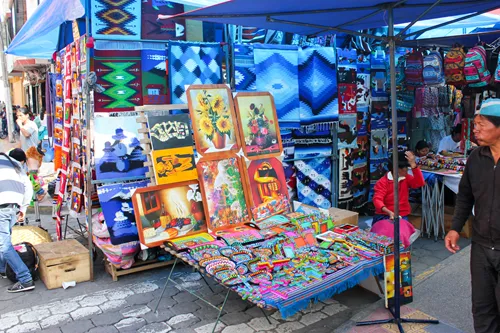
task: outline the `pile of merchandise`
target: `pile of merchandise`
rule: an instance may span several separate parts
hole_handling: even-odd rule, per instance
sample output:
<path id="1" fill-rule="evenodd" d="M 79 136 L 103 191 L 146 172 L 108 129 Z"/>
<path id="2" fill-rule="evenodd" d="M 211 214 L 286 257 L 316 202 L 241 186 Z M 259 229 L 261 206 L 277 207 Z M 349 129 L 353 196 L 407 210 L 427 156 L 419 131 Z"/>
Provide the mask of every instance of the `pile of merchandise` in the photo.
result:
<path id="1" fill-rule="evenodd" d="M 417 164 L 423 167 L 424 170 L 452 170 L 461 173 L 464 171 L 466 163 L 466 158 L 460 157 L 452 157 L 436 156 L 436 158 L 432 158 L 428 157 L 419 159 Z"/>

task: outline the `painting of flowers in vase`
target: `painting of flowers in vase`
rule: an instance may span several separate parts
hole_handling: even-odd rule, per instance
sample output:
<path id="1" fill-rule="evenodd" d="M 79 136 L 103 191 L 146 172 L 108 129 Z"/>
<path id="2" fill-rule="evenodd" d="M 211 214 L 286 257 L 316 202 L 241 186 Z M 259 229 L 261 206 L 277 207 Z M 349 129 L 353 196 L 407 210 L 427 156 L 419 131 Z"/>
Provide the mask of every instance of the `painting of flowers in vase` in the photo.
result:
<path id="1" fill-rule="evenodd" d="M 265 159 L 254 160 L 246 162 L 246 176 L 248 180 L 250 195 L 250 204 L 253 218 L 257 222 L 270 217 L 290 210 L 290 203 L 288 197 L 288 191 L 285 174 L 282 162 L 277 158 L 263 158 Z"/>
<path id="2" fill-rule="evenodd" d="M 273 96 L 267 92 L 240 92 L 234 97 L 237 115 L 240 120 L 239 124 L 243 149 L 247 157 L 253 157 L 257 156 L 260 158 L 264 157 L 279 156 L 283 150 L 277 116 Z"/>
<path id="3" fill-rule="evenodd" d="M 236 131 L 236 121 L 231 92 L 229 88 L 225 85 L 191 85 L 187 90 L 188 104 L 192 122 L 196 147 L 198 152 L 203 155 L 207 153 L 218 153 L 232 150 L 236 151 L 240 150 L 238 133 Z"/>
<path id="4" fill-rule="evenodd" d="M 242 179 L 242 168 L 239 160 L 236 156 L 224 159 L 216 158 L 211 159 L 207 158 L 199 161 L 197 165 L 202 195 L 204 198 L 205 214 L 207 217 L 208 228 L 213 231 L 249 222 L 251 218 L 248 211 L 248 205 L 245 195 L 245 186 Z"/>
<path id="5" fill-rule="evenodd" d="M 201 194 L 199 187 L 198 181 L 189 181 L 180 183 L 141 188 L 136 190 L 132 199 L 141 243 L 148 247 L 160 246 L 169 240 L 205 231 L 207 230 Z"/>

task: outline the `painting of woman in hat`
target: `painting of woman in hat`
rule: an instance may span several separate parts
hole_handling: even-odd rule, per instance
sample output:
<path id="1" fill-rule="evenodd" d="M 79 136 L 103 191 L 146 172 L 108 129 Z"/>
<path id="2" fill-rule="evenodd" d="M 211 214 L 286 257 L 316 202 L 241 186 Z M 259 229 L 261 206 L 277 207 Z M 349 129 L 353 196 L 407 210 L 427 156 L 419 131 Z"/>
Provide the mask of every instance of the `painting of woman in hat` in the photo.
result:
<path id="1" fill-rule="evenodd" d="M 130 148 L 133 148 L 132 152 L 131 152 L 129 157 L 130 161 L 130 170 L 143 167 L 146 160 L 146 155 L 143 154 L 143 149 L 139 140 L 135 137 L 134 137 L 129 145 Z"/>
<path id="2" fill-rule="evenodd" d="M 142 148 L 138 139 L 140 126 L 136 121 L 136 117 L 132 116 L 118 116 L 114 117 L 96 117 L 94 120 L 95 143 L 96 177 L 98 180 L 111 179 L 127 179 L 131 178 L 144 177 L 148 169 L 144 164 L 146 157 L 142 153 Z"/>

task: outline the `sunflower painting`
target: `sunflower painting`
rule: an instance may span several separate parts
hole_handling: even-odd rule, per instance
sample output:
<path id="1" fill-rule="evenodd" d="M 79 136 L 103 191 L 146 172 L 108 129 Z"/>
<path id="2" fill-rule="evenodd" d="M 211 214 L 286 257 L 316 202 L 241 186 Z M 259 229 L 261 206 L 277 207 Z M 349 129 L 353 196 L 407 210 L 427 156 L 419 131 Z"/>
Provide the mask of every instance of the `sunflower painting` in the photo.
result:
<path id="1" fill-rule="evenodd" d="M 267 92 L 238 92 L 234 99 L 237 114 L 240 120 L 239 124 L 241 136 L 241 141 L 245 155 L 251 159 L 261 158 L 266 157 L 279 156 L 283 150 L 276 111 L 273 96 Z"/>
<path id="2" fill-rule="evenodd" d="M 203 154 L 234 150 L 239 150 L 239 138 L 236 129 L 236 124 L 231 92 L 226 85 L 192 85 L 187 90 L 188 102 L 194 133 L 194 135 L 197 151 Z"/>
<path id="3" fill-rule="evenodd" d="M 226 159 L 215 158 L 213 159 L 207 158 L 199 161 L 197 165 L 202 194 L 205 205 L 205 216 L 209 217 L 208 226 L 211 231 L 218 230 L 242 224 L 250 221 L 250 217 L 245 194 L 245 185 L 242 179 L 242 168 L 237 157 L 231 157 Z"/>

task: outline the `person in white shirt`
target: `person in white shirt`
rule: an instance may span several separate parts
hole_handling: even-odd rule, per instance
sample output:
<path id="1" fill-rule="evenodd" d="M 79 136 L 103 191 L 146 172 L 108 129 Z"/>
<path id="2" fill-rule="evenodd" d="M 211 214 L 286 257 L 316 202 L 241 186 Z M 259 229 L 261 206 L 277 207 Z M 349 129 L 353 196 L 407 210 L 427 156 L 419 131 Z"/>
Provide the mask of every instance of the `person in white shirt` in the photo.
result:
<path id="1" fill-rule="evenodd" d="M 444 155 L 455 152 L 460 150 L 461 134 L 462 130 L 462 126 L 463 125 L 459 124 L 452 129 L 451 135 L 445 137 L 440 141 L 438 149 L 438 153 Z"/>
<path id="2" fill-rule="evenodd" d="M 29 110 L 23 107 L 23 108 L 18 109 L 17 114 L 17 118 L 16 122 L 20 129 L 20 135 L 21 147 L 25 152 L 31 147 L 37 147 L 39 142 L 38 135 L 38 126 L 34 122 L 30 120 L 30 114 Z"/>
<path id="3" fill-rule="evenodd" d="M 21 292 L 31 290 L 35 288 L 31 274 L 26 265 L 13 247 L 11 240 L 12 227 L 19 221 L 23 221 L 28 207 L 33 196 L 33 188 L 24 168 L 27 160 L 26 154 L 20 148 L 15 148 L 7 154 L 0 152 L 0 278 L 6 278 L 6 264 L 12 269 L 16 275 L 18 282 L 7 289 L 8 292 L 13 293 Z"/>

